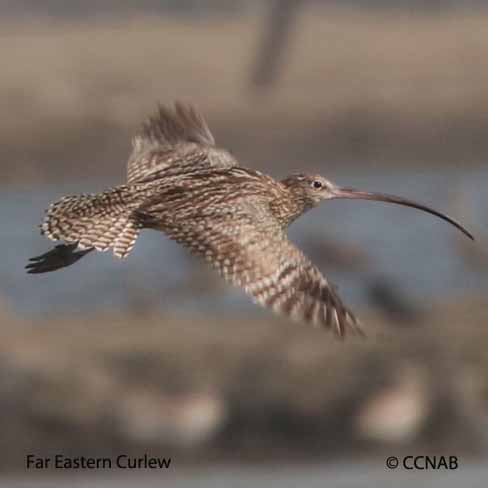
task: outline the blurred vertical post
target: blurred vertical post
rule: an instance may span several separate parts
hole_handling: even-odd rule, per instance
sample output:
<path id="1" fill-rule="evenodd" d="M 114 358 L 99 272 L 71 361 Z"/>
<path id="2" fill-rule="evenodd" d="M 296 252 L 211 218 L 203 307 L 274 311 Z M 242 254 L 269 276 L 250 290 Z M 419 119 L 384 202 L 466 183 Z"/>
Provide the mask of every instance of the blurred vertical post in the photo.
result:
<path id="1" fill-rule="evenodd" d="M 251 81 L 253 88 L 264 91 L 270 88 L 277 78 L 291 37 L 292 30 L 298 16 L 299 9 L 304 5 L 305 0 L 273 0 L 270 5 L 268 17 L 265 23 L 261 41 L 258 49 L 252 73 Z"/>

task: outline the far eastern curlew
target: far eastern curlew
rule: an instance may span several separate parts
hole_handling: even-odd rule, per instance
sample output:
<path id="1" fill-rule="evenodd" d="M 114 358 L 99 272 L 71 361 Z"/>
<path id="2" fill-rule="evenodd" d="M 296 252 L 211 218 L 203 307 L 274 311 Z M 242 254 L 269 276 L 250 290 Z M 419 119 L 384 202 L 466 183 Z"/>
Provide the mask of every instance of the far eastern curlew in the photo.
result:
<path id="1" fill-rule="evenodd" d="M 192 106 L 176 103 L 174 110 L 160 106 L 158 113 L 145 124 L 133 140 L 133 150 L 128 162 L 127 183 L 101 193 L 65 197 L 49 206 L 40 231 L 50 239 L 66 241 L 50 251 L 31 260 L 27 267 L 29 273 L 43 273 L 69 266 L 91 251 L 111 251 L 121 259 L 128 255 L 142 229 L 156 229 L 161 231 L 210 263 L 229 282 L 244 289 L 256 302 L 281 314 L 319 326 L 333 328 L 340 337 L 347 331 L 360 332 L 358 321 L 343 304 L 333 287 L 312 263 L 287 237 L 288 226 L 305 212 L 325 200 L 337 198 L 376 200 L 414 207 L 437 216 L 451 223 L 472 239 L 471 234 L 451 218 L 430 208 L 400 197 L 339 187 L 319 175 L 294 174 L 279 181 L 257 171 L 242 167 L 228 151 L 218 147 L 203 117 Z"/>

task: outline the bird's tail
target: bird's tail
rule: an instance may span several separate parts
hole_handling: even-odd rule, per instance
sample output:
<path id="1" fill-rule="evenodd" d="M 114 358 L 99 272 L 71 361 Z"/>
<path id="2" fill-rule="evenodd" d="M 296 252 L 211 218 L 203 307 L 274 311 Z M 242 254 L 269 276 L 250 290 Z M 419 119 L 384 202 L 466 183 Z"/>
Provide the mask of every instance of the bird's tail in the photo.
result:
<path id="1" fill-rule="evenodd" d="M 131 187 L 123 185 L 99 194 L 87 194 L 75 196 L 67 196 L 50 205 L 41 226 L 41 233 L 52 240 L 63 240 L 68 244 L 76 244 L 76 250 L 81 251 L 92 249 L 103 251 L 112 250 L 115 256 L 122 258 L 126 257 L 133 247 L 140 231 L 141 225 L 134 211 L 139 205 L 137 192 Z"/>

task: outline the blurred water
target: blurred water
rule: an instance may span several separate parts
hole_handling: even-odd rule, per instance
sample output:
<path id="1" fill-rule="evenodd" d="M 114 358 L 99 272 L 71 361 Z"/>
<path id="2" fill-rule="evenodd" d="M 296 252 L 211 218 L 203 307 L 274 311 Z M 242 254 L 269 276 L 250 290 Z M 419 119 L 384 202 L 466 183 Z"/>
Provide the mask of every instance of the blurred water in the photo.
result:
<path id="1" fill-rule="evenodd" d="M 170 312 L 181 311 L 198 313 L 213 309 L 251 313 L 265 313 L 252 306 L 243 293 L 230 287 L 219 288 L 212 294 L 210 285 L 192 289 L 197 279 L 193 272 L 197 262 L 183 249 L 159 233 L 147 231 L 142 234 L 128 260 L 120 261 L 108 254 L 91 255 L 71 267 L 55 273 L 34 276 L 26 274 L 23 268 L 28 258 L 46 252 L 53 244 L 40 236 L 37 228 L 43 212 L 50 202 L 66 194 L 99 191 L 105 187 L 103 183 L 83 181 L 83 184 L 58 184 L 32 188 L 10 187 L 2 191 L 0 214 L 4 230 L 1 237 L 3 259 L 0 263 L 0 291 L 14 311 L 37 316 L 61 311 L 75 313 L 100 307 L 109 308 L 155 304 Z M 339 242 L 354 243 L 369 255 L 374 272 L 385 276 L 402 286 L 410 297 L 423 302 L 488 288 L 488 275 L 486 267 L 468 268 L 458 250 L 463 235 L 444 222 L 414 210 L 374 202 L 344 201 L 328 202 L 304 216 L 289 229 L 292 239 L 299 244 L 306 240 L 331 238 Z M 488 231 L 488 168 L 479 167 L 466 170 L 454 167 L 394 169 L 389 171 L 384 168 L 364 170 L 348 167 L 326 174 L 339 184 L 403 195 L 452 213 L 450 201 L 456 192 L 464 192 L 473 210 L 469 215 L 452 215 L 465 223 L 472 222 L 471 229 L 483 242 L 483 233 Z M 323 270 L 339 287 L 342 295 L 352 308 L 366 304 L 365 284 L 367 276 L 334 269 Z"/>

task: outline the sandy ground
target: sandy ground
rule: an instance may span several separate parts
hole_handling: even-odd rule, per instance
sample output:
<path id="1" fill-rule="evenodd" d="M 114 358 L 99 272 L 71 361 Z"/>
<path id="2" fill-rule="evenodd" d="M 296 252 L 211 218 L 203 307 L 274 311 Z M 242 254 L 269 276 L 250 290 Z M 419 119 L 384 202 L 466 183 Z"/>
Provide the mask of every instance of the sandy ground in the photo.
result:
<path id="1" fill-rule="evenodd" d="M 388 470 L 383 467 L 384 459 L 366 464 L 364 462 L 334 465 L 275 466 L 246 468 L 240 467 L 229 467 L 175 470 L 171 473 L 161 473 L 157 475 L 132 473 L 124 476 L 91 476 L 60 478 L 36 479 L 30 478 L 10 479 L 0 485 L 11 488 L 52 488 L 69 485 L 75 488 L 111 488 L 137 485 L 146 488 L 158 487 L 167 483 L 176 488 L 197 486 L 209 488 L 263 486 L 274 488 L 305 486 L 312 488 L 322 488 L 325 483 L 333 486 L 388 488 L 392 486 L 406 488 L 417 485 L 421 478 L 423 485 L 434 488 L 457 487 L 463 484 L 475 488 L 483 488 L 486 483 L 487 470 L 483 462 L 461 464 L 459 468 L 451 471 L 439 470 L 422 471 Z"/>
<path id="2" fill-rule="evenodd" d="M 326 159 L 332 162 L 360 161 L 392 164 L 396 162 L 481 162 L 488 155 L 486 104 L 488 97 L 488 70 L 482 60 L 488 56 L 488 35 L 485 29 L 488 11 L 422 16 L 409 15 L 404 12 L 350 12 L 346 10 L 308 9 L 302 15 L 290 43 L 281 78 L 269 94 L 256 94 L 250 83 L 251 69 L 259 42 L 264 19 L 256 15 L 210 18 L 195 20 L 179 17 L 160 17 L 91 21 L 41 20 L 1 21 L 0 58 L 5 61 L 0 84 L 0 101 L 4 115 L 0 121 L 0 151 L 4 181 L 108 175 L 128 156 L 130 135 L 158 101 L 168 103 L 177 98 L 193 101 L 207 114 L 219 141 L 253 164 L 271 166 Z"/>
<path id="3" fill-rule="evenodd" d="M 229 317 L 201 318 L 186 321 L 153 315 L 125 317 L 103 314 L 90 317 L 60 317 L 54 321 L 26 324 L 4 314 L 0 350 L 0 397 L 2 404 L 1 470 L 23 471 L 27 451 L 46 456 L 59 452 L 74 455 L 114 455 L 120 452 L 172 456 L 186 462 L 241 461 L 259 462 L 268 459 L 334 459 L 360 452 L 364 455 L 393 449 L 398 453 L 421 448 L 429 452 L 452 452 L 469 456 L 484 451 L 486 443 L 487 355 L 486 309 L 483 298 L 438 305 L 430 317 L 409 326 L 384 323 L 380 318 L 363 311 L 369 337 L 367 341 L 351 338 L 342 344 L 323 331 L 304 328 L 272 317 L 252 321 Z"/>

